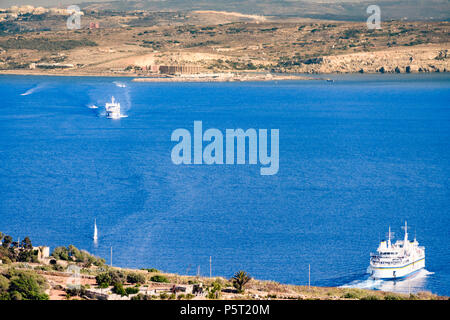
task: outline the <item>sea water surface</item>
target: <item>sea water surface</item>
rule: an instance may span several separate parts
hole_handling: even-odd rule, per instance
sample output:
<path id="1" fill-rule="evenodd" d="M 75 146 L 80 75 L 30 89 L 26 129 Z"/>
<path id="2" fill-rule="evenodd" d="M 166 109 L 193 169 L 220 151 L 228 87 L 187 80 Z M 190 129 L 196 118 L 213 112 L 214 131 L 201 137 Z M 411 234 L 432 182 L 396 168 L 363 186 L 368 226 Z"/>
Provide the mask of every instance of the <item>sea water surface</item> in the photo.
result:
<path id="1" fill-rule="evenodd" d="M 137 268 L 153 267 L 169 272 L 209 275 L 209 260 L 212 256 L 212 275 L 229 277 L 242 268 L 256 278 L 302 285 L 308 282 L 308 265 L 311 265 L 311 284 L 323 286 L 352 286 L 403 291 L 427 290 L 442 295 L 450 295 L 450 76 L 446 74 L 431 75 L 335 76 L 336 81 L 295 81 L 228 83 L 136 83 L 124 78 L 0 76 L 0 230 L 16 238 L 29 236 L 35 245 L 61 246 L 72 244 L 109 260 L 113 247 L 113 265 Z M 171 160 L 171 133 L 179 127 L 193 131 L 194 120 L 202 120 L 204 129 L 279 129 L 280 167 L 278 175 L 260 176 L 260 165 L 174 165 Z M 410 234 L 426 247 L 426 270 L 410 282 L 396 283 L 365 280 L 369 257 L 390 227 L 402 239 L 405 219 L 411 227 Z M 117 120 L 105 119 L 102 107 L 114 94 L 128 117 Z M 99 229 L 99 242 L 95 246 L 92 239 L 95 218 Z"/>

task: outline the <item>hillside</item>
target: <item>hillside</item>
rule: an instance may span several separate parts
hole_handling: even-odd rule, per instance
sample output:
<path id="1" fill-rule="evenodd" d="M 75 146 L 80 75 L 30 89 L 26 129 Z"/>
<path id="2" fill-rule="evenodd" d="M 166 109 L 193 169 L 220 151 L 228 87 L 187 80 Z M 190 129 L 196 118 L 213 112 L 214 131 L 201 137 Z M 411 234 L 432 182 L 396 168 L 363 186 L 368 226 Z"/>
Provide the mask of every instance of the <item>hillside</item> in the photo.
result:
<path id="1" fill-rule="evenodd" d="M 135 10 L 143 10 L 162 11 L 166 10 L 175 11 L 210 10 L 239 12 L 247 14 L 268 15 L 282 17 L 295 17 L 339 20 L 366 21 L 366 8 L 374 3 L 368 0 L 322 0 L 318 1 L 308 0 L 291 1 L 287 0 L 260 0 L 256 1 L 246 0 L 232 0 L 228 1 L 210 0 L 191 1 L 187 0 L 170 0 L 168 1 L 111 1 L 98 3 L 94 2 L 87 2 L 82 4 L 83 8 L 107 9 L 124 11 Z M 450 16 L 450 5 L 448 1 L 442 0 L 402 0 L 396 1 L 382 0 L 375 3 L 381 8 L 383 19 L 389 20 L 394 19 L 423 20 L 448 20 Z"/>
<path id="2" fill-rule="evenodd" d="M 148 76 L 161 73 L 223 73 L 236 72 L 328 73 L 445 72 L 449 70 L 449 38 L 450 24 L 446 22 L 414 22 L 398 21 L 384 22 L 381 30 L 368 30 L 365 23 L 316 20 L 298 18 L 286 21 L 267 16 L 246 14 L 238 12 L 203 11 L 181 12 L 152 12 L 146 11 L 114 13 L 109 11 L 85 11 L 82 17 L 82 28 L 77 30 L 66 30 L 64 13 L 44 12 L 37 13 L 34 9 L 27 13 L 21 12 L 15 18 L 8 15 L 0 25 L 0 70 L 5 73 L 88 75 L 111 75 Z"/>

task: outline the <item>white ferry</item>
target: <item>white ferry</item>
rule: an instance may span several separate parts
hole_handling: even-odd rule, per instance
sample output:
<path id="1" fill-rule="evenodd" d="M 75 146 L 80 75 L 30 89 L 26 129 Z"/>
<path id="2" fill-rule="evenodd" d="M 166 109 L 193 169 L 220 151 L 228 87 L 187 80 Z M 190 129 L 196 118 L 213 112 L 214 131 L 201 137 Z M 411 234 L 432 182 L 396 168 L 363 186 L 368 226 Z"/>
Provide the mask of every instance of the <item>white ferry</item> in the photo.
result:
<path id="1" fill-rule="evenodd" d="M 120 107 L 120 103 L 116 102 L 114 96 L 113 96 L 111 102 L 105 104 L 106 117 L 112 119 L 117 119 L 121 118 L 121 114 L 120 111 L 121 111 Z"/>
<path id="2" fill-rule="evenodd" d="M 405 221 L 405 232 L 403 240 L 398 240 L 394 243 L 391 243 L 391 231 L 389 226 L 388 238 L 387 241 L 381 241 L 376 253 L 371 253 L 370 264 L 367 270 L 371 277 L 375 279 L 395 280 L 409 277 L 425 267 L 425 248 L 419 245 L 415 237 L 413 241 L 408 241 L 407 224 Z"/>

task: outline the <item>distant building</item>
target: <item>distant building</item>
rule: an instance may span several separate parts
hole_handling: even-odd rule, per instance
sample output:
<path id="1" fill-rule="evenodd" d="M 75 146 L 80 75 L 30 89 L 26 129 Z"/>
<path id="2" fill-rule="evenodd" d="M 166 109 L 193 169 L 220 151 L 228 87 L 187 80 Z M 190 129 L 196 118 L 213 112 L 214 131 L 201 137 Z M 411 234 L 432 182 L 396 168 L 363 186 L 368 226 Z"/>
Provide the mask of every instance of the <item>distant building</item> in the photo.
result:
<path id="1" fill-rule="evenodd" d="M 74 66 L 73 64 L 69 64 L 51 63 L 38 63 L 40 64 L 36 64 L 35 67 L 43 69 L 63 69 L 74 68 Z"/>
<path id="2" fill-rule="evenodd" d="M 162 74 L 183 74 L 183 73 L 187 74 L 191 74 L 198 73 L 201 71 L 200 67 L 196 66 L 184 65 L 166 66 L 168 65 L 162 65 L 158 66 L 148 66 L 147 69 L 148 70 L 152 72 L 157 72 L 152 70 L 157 70 Z"/>
<path id="3" fill-rule="evenodd" d="M 45 259 L 50 257 L 50 248 L 47 246 L 40 246 L 36 247 L 33 247 L 33 250 L 38 250 L 38 260 L 40 260 Z"/>
<path id="4" fill-rule="evenodd" d="M 99 29 L 99 23 L 97 22 L 90 22 L 89 25 L 89 29 Z"/>

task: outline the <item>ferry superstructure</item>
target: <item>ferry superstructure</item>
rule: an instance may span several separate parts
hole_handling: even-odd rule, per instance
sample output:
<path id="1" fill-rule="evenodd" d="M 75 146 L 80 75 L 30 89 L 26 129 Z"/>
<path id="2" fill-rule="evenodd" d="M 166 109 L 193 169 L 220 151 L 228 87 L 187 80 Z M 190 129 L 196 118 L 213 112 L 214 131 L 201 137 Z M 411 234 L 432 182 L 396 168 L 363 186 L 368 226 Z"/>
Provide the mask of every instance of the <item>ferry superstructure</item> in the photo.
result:
<path id="1" fill-rule="evenodd" d="M 116 102 L 114 96 L 112 97 L 112 101 L 105 104 L 106 117 L 112 119 L 117 119 L 121 118 L 121 116 L 120 103 Z"/>
<path id="2" fill-rule="evenodd" d="M 407 224 L 405 221 L 405 232 L 403 240 L 398 240 L 394 243 L 391 242 L 392 233 L 389 226 L 388 239 L 380 242 L 376 253 L 371 253 L 370 264 L 367 271 L 373 279 L 395 280 L 405 278 L 411 276 L 425 267 L 425 248 L 419 244 L 415 238 L 412 242 L 408 240 Z"/>

